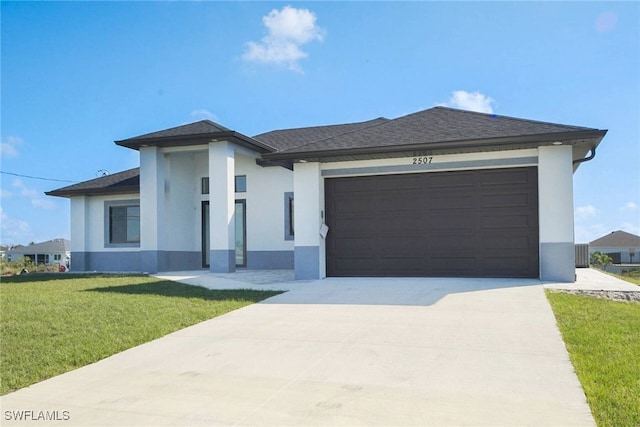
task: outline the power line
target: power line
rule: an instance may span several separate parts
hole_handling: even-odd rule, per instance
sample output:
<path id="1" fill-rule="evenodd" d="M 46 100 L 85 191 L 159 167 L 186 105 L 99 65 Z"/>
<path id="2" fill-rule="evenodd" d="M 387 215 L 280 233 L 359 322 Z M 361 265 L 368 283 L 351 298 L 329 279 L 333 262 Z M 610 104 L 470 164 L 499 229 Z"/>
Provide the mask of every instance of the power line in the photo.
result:
<path id="1" fill-rule="evenodd" d="M 35 179 L 49 181 L 61 182 L 74 183 L 78 181 L 65 180 L 50 178 L 38 177 L 20 174 L 3 171 L 0 171 L 0 173 L 19 177 L 31 179 Z"/>

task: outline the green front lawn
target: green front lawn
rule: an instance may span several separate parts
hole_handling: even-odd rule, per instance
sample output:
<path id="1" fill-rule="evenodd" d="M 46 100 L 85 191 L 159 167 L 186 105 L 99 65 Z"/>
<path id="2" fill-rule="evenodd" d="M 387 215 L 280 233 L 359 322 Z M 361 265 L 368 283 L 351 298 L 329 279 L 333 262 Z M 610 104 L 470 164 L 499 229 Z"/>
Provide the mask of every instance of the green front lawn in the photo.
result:
<path id="1" fill-rule="evenodd" d="M 183 328 L 273 296 L 280 292 L 239 290 L 219 291 L 141 276 L 43 274 L 2 278 L 0 288 L 1 317 L 0 328 L 1 357 L 0 364 L 0 394 L 4 394 L 93 362 Z"/>
<path id="2" fill-rule="evenodd" d="M 619 274 L 607 273 L 631 283 L 638 285 L 640 285 L 640 269 L 632 269 L 634 270 L 627 271 L 621 274 Z"/>
<path id="3" fill-rule="evenodd" d="M 621 302 L 559 292 L 546 291 L 571 359 L 584 390 L 596 422 L 599 427 L 610 426 L 640 426 L 640 303 Z"/>

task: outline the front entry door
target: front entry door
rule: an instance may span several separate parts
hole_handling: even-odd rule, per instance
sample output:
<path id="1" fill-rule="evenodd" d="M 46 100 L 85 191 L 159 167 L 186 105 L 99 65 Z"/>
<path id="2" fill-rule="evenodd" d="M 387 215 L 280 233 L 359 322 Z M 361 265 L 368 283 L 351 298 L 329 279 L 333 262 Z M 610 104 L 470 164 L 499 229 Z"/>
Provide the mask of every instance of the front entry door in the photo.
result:
<path id="1" fill-rule="evenodd" d="M 235 261 L 236 267 L 246 267 L 246 200 L 236 200 L 235 205 L 235 211 L 233 220 L 235 224 Z M 202 208 L 202 264 L 204 268 L 208 268 L 210 264 L 210 230 L 209 201 L 202 201 Z"/>

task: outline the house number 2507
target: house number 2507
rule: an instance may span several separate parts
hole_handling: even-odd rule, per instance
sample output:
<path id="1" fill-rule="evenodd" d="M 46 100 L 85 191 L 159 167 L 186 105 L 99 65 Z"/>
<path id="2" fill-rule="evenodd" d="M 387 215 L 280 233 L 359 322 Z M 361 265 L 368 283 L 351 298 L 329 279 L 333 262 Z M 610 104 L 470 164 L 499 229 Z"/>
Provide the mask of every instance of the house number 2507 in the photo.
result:
<path id="1" fill-rule="evenodd" d="M 414 157 L 413 160 L 412 164 L 415 165 L 428 164 L 432 163 L 433 158 L 432 156 L 428 156 L 426 157 Z"/>

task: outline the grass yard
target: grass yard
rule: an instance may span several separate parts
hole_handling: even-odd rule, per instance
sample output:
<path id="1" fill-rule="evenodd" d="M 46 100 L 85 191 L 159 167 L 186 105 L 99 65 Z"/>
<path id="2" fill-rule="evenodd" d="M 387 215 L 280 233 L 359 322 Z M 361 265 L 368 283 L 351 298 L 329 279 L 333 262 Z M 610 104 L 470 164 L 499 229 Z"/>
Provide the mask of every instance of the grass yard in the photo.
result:
<path id="1" fill-rule="evenodd" d="M 183 328 L 273 296 L 280 292 L 239 290 L 217 291 L 144 276 L 120 275 L 79 275 L 43 274 L 2 278 L 0 286 L 1 319 L 0 326 L 1 358 L 0 369 L 0 394 L 5 394 L 51 377 L 97 361 L 119 352 Z"/>
<path id="2" fill-rule="evenodd" d="M 639 285 L 640 285 L 640 269 L 633 269 L 633 270 L 625 272 L 622 274 L 616 274 L 608 273 L 610 274 L 621 279 L 634 284 Z"/>
<path id="3" fill-rule="evenodd" d="M 546 291 L 573 364 L 586 395 L 596 422 L 599 427 L 610 426 L 640 426 L 640 304 L 614 301 L 559 292 Z"/>

